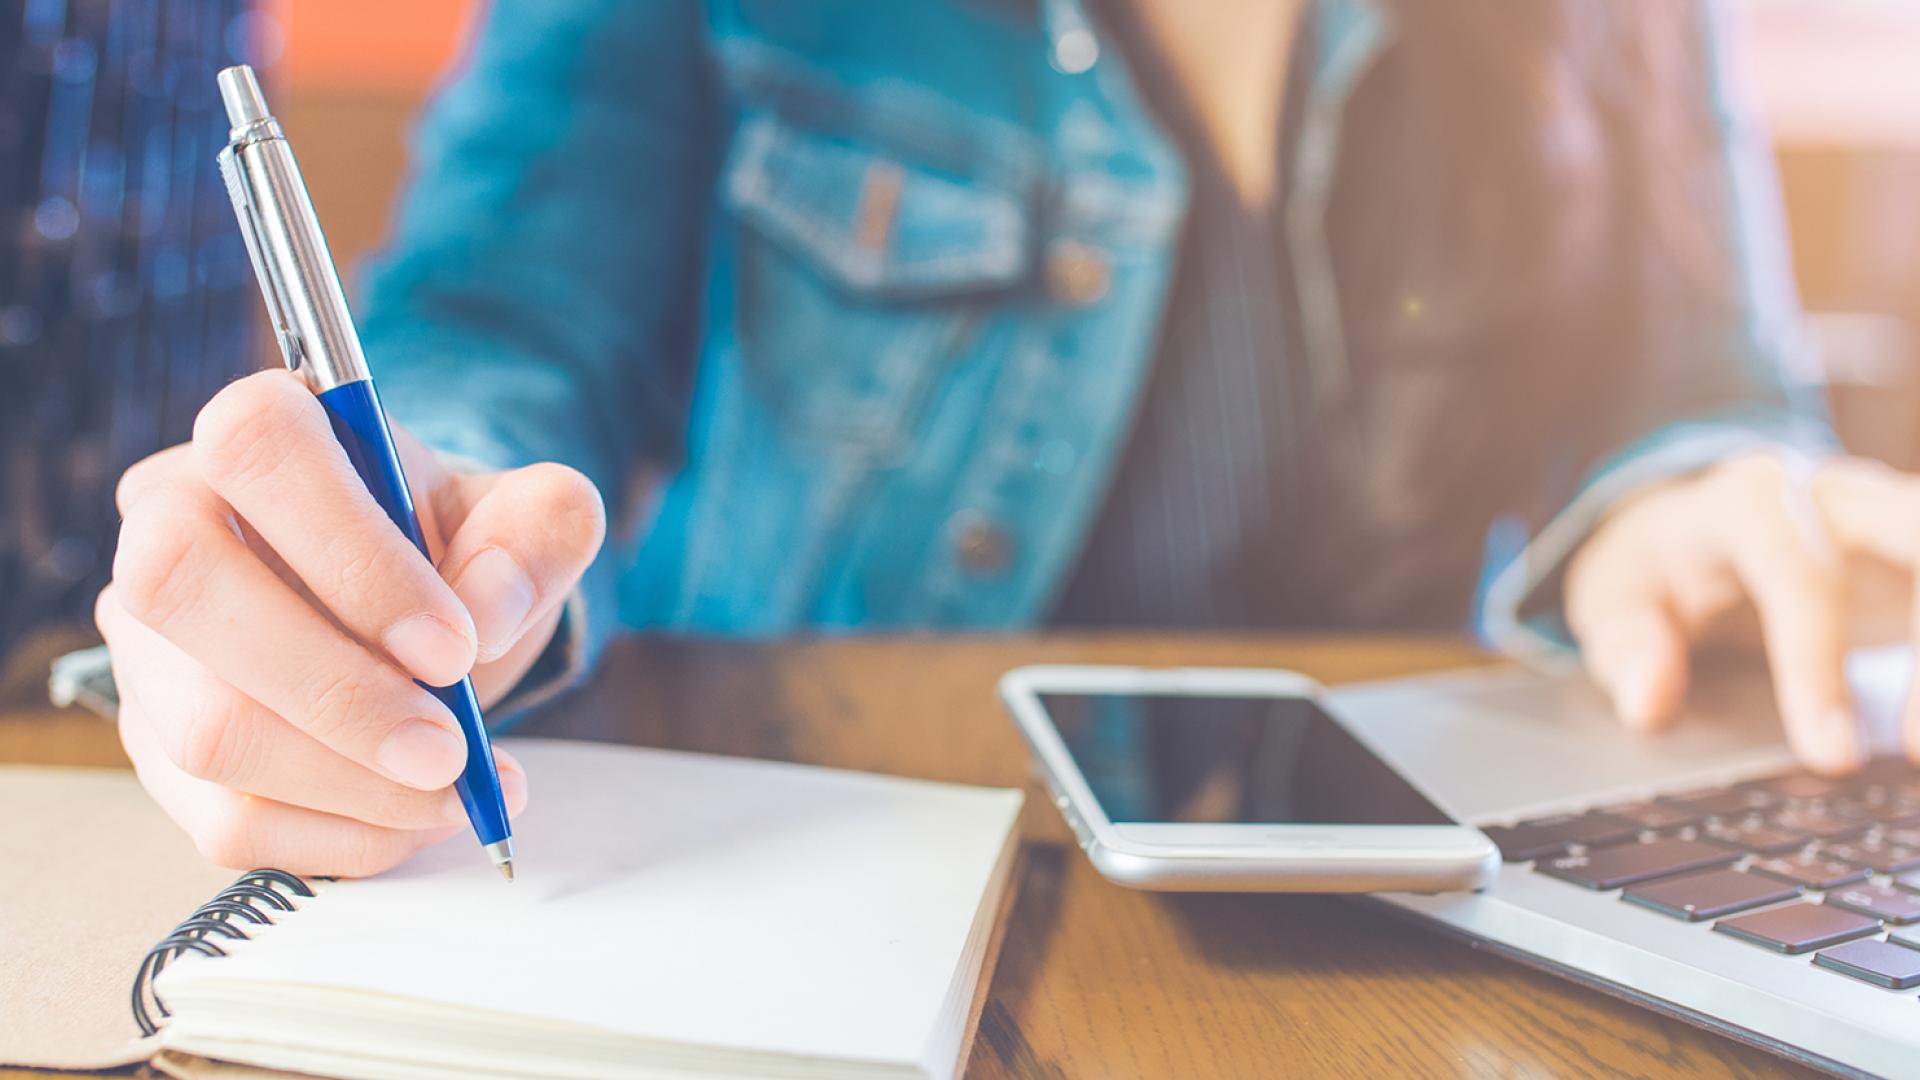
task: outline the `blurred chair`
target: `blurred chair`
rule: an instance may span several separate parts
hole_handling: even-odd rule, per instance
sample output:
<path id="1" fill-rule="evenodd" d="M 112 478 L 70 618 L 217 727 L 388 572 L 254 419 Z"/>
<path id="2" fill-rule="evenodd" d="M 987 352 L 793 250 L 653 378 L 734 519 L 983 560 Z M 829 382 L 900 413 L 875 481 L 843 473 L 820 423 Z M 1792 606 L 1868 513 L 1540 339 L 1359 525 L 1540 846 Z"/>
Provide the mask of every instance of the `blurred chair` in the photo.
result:
<path id="1" fill-rule="evenodd" d="M 1920 5 L 1906 0 L 1741 0 L 1746 13 L 1749 77 L 1774 135 L 1795 252 L 1796 272 L 1816 340 L 1818 364 L 1803 376 L 1827 389 L 1843 439 L 1851 449 L 1909 468 L 1920 467 L 1920 63 Z"/>
<path id="2" fill-rule="evenodd" d="M 196 409 L 227 379 L 253 367 L 255 297 L 249 264 L 214 162 L 227 133 L 212 79 L 218 68 L 243 59 L 256 32 L 244 0 L 0 0 L 0 329 L 0 595 L 0 659 L 38 626 L 87 622 L 93 596 L 107 579 L 117 524 L 112 485 L 127 464 L 188 436 Z"/>
<path id="3" fill-rule="evenodd" d="M 1815 346 L 1808 354 L 1812 362 L 1802 376 L 1823 390 L 1831 406 L 1837 431 L 1850 451 L 1908 468 L 1920 467 L 1920 339 L 1911 320 L 1883 313 L 1845 313 L 1811 312 L 1809 322 Z"/>

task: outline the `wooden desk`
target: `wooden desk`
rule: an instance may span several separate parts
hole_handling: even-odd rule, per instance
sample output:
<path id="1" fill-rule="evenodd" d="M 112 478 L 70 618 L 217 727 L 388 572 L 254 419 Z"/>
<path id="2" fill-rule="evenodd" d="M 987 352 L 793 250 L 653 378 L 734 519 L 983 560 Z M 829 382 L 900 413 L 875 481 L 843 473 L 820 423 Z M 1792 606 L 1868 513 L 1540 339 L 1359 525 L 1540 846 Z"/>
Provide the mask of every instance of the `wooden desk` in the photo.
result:
<path id="1" fill-rule="evenodd" d="M 968 1072 L 986 1078 L 1256 1077 L 1342 1075 L 1735 1077 L 1809 1075 L 1764 1053 L 1494 957 L 1362 906 L 1334 899 L 1268 896 L 1158 896 L 1110 886 L 1081 858 L 1047 800 L 1029 788 L 1027 868 Z M 1025 751 L 992 693 L 1000 672 L 1026 661 L 1270 665 L 1298 668 L 1331 683 L 1473 663 L 1480 657 L 1461 645 L 1431 641 L 1072 639 L 1068 640 L 900 639 L 757 646 L 637 641 L 617 645 L 596 682 L 528 731 L 793 760 L 953 781 L 1018 786 L 1028 783 Z M 89 717 L 38 712 L 0 714 L 0 761 L 103 763 L 119 759 L 112 729 Z"/>

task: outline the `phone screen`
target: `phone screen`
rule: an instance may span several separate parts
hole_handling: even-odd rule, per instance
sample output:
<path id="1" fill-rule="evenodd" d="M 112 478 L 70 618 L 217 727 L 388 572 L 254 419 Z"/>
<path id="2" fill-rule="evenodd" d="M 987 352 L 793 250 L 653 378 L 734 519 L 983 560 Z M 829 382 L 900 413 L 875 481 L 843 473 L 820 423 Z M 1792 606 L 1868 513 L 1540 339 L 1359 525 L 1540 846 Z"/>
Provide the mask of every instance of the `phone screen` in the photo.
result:
<path id="1" fill-rule="evenodd" d="M 1447 825 L 1454 822 L 1310 700 L 1272 697 L 1046 693 L 1040 699 L 1108 819 L 1116 823 L 1347 824 Z"/>

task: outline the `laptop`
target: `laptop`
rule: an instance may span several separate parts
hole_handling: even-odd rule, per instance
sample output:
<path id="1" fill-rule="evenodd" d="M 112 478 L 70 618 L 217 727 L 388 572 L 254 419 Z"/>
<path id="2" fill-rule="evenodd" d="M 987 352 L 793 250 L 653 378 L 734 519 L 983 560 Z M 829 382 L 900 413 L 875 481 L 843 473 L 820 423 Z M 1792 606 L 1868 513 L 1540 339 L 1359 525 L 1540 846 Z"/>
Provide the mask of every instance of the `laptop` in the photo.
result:
<path id="1" fill-rule="evenodd" d="M 1523 671 L 1453 674 L 1341 688 L 1332 693 L 1333 708 L 1356 732 L 1455 819 L 1483 828 L 1506 858 L 1495 885 L 1475 894 L 1379 896 L 1381 903 L 1486 948 L 1816 1067 L 1847 1074 L 1920 1077 L 1920 772 L 1897 755 L 1897 727 L 1912 662 L 1902 651 L 1856 656 L 1852 677 L 1878 755 L 1860 776 L 1832 782 L 1799 768 L 1785 743 L 1761 672 L 1722 672 L 1697 679 L 1688 715 L 1666 732 L 1640 735 L 1623 727 L 1584 676 Z"/>

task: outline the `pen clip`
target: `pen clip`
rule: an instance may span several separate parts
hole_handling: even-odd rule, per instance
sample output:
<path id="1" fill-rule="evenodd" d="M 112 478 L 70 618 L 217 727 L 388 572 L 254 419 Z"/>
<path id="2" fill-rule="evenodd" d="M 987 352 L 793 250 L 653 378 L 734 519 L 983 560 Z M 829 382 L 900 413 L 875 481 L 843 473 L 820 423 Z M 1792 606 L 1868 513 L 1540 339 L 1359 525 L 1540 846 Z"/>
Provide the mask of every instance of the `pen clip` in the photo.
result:
<path id="1" fill-rule="evenodd" d="M 236 213 L 245 246 L 260 283 L 269 319 L 289 371 L 300 372 L 304 361 L 304 350 L 287 314 L 288 306 L 280 280 L 267 263 L 260 235 L 259 215 L 239 163 L 235 145 L 228 145 L 217 154 L 217 163 Z"/>

